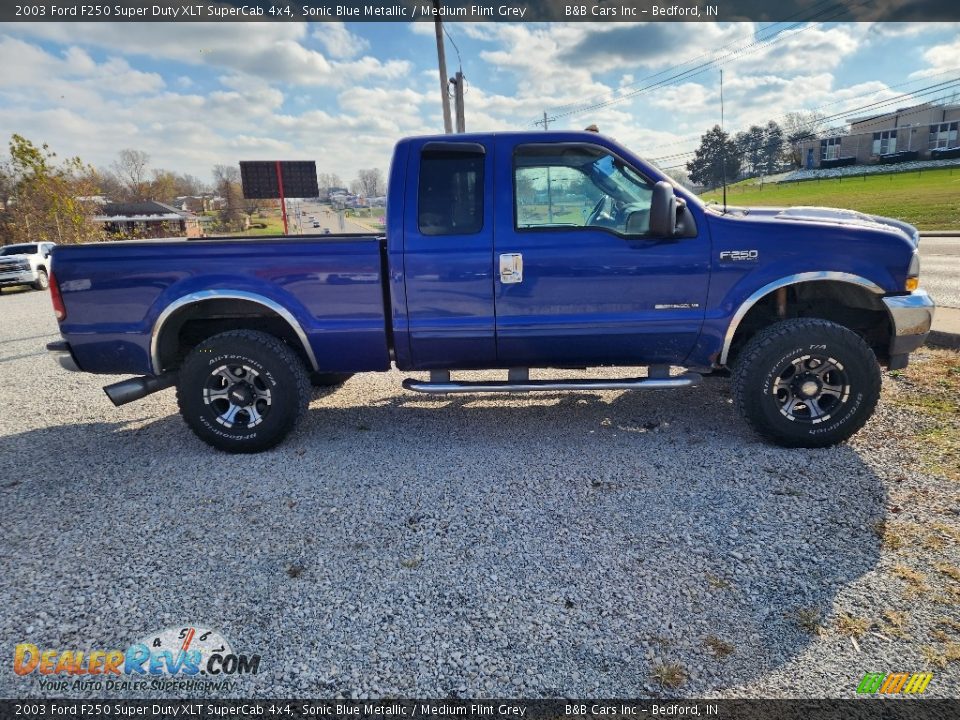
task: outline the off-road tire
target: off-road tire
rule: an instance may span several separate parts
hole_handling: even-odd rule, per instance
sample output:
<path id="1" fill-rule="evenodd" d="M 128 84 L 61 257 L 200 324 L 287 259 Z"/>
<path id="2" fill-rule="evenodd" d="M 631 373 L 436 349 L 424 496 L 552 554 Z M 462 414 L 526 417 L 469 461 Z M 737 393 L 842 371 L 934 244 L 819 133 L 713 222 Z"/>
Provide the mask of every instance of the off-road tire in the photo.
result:
<path id="1" fill-rule="evenodd" d="M 37 272 L 37 280 L 32 285 L 33 289 L 38 290 L 46 290 L 49 286 L 49 280 L 47 272 L 41 267 Z"/>
<path id="2" fill-rule="evenodd" d="M 746 344 L 735 365 L 732 382 L 735 405 L 750 427 L 759 434 L 781 446 L 814 448 L 831 446 L 844 441 L 861 429 L 873 412 L 880 395 L 881 373 L 874 353 L 861 337 L 841 325 L 823 319 L 800 318 L 781 321 L 761 331 Z"/>
<path id="3" fill-rule="evenodd" d="M 309 377 L 311 385 L 316 388 L 335 388 L 340 386 L 349 380 L 354 375 L 350 373 L 326 373 L 312 372 Z"/>
<path id="4" fill-rule="evenodd" d="M 269 449 L 280 443 L 293 428 L 310 402 L 310 387 L 306 368 L 300 357 L 281 340 L 264 332 L 248 330 L 237 330 L 216 335 L 197 345 L 186 358 L 180 370 L 177 388 L 177 399 L 181 414 L 187 424 L 200 439 L 217 449 L 233 453 L 254 453 Z"/>

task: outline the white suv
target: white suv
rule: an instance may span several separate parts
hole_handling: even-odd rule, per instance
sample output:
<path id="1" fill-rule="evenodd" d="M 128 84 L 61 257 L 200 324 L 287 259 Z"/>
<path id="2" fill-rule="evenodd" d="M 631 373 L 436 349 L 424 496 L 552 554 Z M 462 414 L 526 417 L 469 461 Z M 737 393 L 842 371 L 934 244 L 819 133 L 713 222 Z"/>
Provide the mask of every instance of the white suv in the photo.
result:
<path id="1" fill-rule="evenodd" d="M 49 285 L 49 272 L 51 251 L 56 244 L 51 242 L 40 242 L 9 245 L 0 247 L 0 288 L 18 285 L 30 285 L 38 290 L 45 290 Z"/>

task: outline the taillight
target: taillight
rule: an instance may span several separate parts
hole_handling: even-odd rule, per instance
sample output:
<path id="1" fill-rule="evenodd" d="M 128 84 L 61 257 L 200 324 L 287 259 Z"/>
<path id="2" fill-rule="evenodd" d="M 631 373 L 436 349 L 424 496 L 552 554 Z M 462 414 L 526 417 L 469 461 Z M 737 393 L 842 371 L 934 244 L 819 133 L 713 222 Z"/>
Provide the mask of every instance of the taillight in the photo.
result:
<path id="1" fill-rule="evenodd" d="M 65 319 L 67 315 L 55 274 L 51 269 L 49 276 L 49 286 L 54 312 L 57 320 L 61 322 Z"/>

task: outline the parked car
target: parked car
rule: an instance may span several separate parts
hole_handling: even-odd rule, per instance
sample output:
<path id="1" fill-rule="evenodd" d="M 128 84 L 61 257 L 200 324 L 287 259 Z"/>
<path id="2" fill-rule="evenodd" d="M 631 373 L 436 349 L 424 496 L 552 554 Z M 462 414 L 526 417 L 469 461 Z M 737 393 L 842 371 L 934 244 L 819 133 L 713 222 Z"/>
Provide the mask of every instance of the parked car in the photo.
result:
<path id="1" fill-rule="evenodd" d="M 321 227 L 321 223 L 319 221 L 315 221 L 312 223 L 312 227 L 315 228 L 319 228 Z"/>
<path id="2" fill-rule="evenodd" d="M 39 242 L 10 245 L 0 247 L 0 288 L 14 286 L 29 285 L 38 290 L 46 290 L 49 285 L 50 255 L 56 243 L 48 242 Z"/>
<path id="3" fill-rule="evenodd" d="M 391 166 L 386 236 L 357 234 L 264 239 L 233 238 L 57 247 L 50 293 L 64 339 L 48 346 L 64 367 L 98 373 L 143 375 L 104 388 L 118 406 L 174 384 L 181 415 L 198 437 L 218 449 L 249 453 L 276 446 L 292 428 L 310 400 L 309 380 L 332 385 L 351 373 L 391 369 L 429 372 L 429 379 L 406 379 L 405 389 L 427 393 L 635 390 L 696 386 L 704 372 L 731 369 L 737 409 L 759 434 L 783 446 L 824 447 L 843 441 L 862 427 L 879 401 L 882 366 L 901 369 L 930 332 L 934 304 L 919 286 L 918 231 L 902 221 L 825 208 L 745 209 L 707 205 L 615 141 L 593 132 L 527 132 L 406 138 L 397 144 Z M 647 374 L 633 379 L 532 379 L 530 369 L 647 365 Z M 453 379 L 452 371 L 503 368 L 506 378 L 495 381 Z"/>

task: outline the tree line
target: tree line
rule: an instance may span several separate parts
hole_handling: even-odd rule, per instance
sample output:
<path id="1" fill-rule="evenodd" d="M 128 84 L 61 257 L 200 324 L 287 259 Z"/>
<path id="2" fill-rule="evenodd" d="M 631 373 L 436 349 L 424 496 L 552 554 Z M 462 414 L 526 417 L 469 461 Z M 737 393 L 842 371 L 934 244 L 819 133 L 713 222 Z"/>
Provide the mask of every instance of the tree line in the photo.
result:
<path id="1" fill-rule="evenodd" d="M 782 124 L 770 119 L 765 126 L 755 125 L 732 136 L 716 125 L 704 134 L 692 160 L 685 164 L 690 182 L 713 189 L 725 182 L 733 182 L 740 179 L 773 174 L 789 168 L 801 167 L 800 142 L 814 137 L 841 134 L 847 131 L 841 127 L 825 128 L 826 116 L 816 111 L 790 112 L 782 118 Z"/>
<path id="2" fill-rule="evenodd" d="M 109 167 L 99 169 L 77 157 L 60 158 L 47 144 L 37 145 L 22 135 L 13 134 L 9 143 L 9 157 L 0 160 L 0 244 L 43 241 L 71 244 L 105 239 L 102 226 L 92 219 L 102 211 L 102 199 L 123 203 L 153 200 L 168 203 L 179 197 L 216 196 L 220 206 L 214 218 L 215 231 L 235 232 L 243 229 L 249 216 L 277 206 L 277 201 L 244 199 L 239 166 L 219 164 L 212 168 L 210 184 L 190 174 L 151 167 L 150 156 L 144 150 L 122 149 Z M 383 172 L 375 169 L 360 169 L 348 188 L 353 192 L 370 198 L 384 193 Z M 322 196 L 332 187 L 345 187 L 337 175 L 328 173 L 317 176 Z"/>

